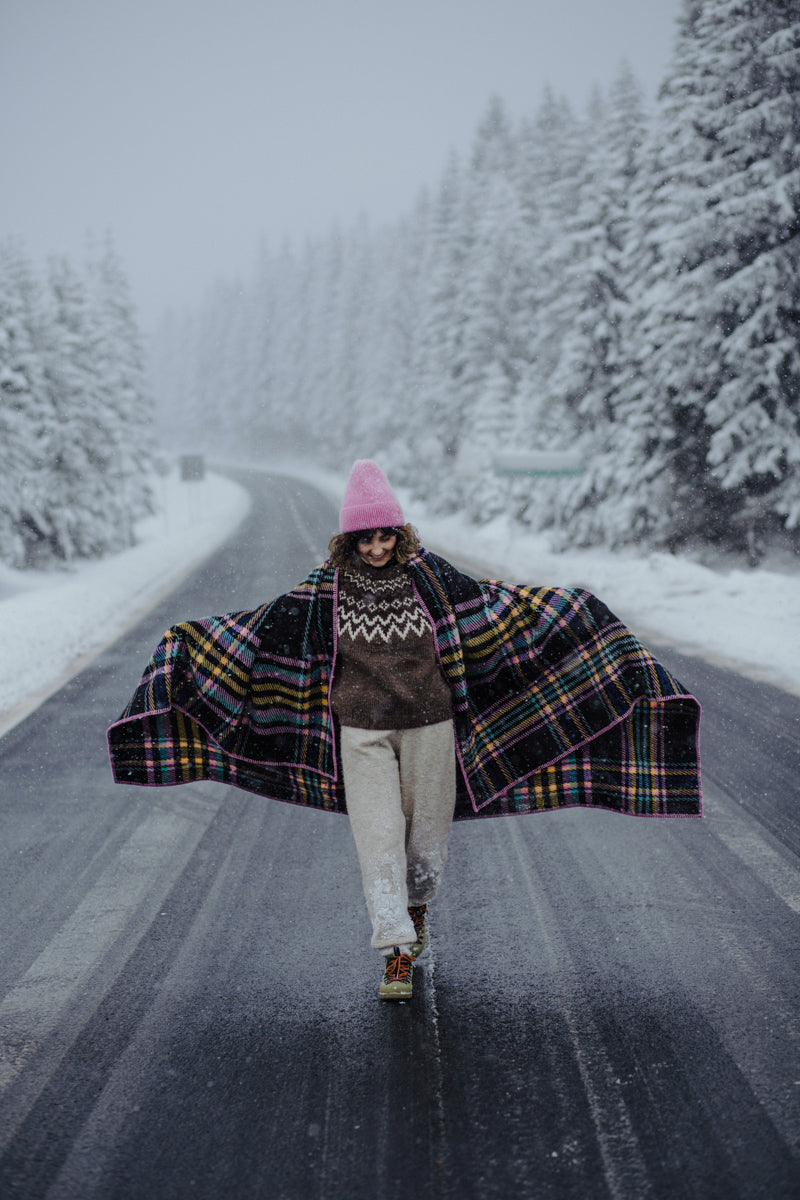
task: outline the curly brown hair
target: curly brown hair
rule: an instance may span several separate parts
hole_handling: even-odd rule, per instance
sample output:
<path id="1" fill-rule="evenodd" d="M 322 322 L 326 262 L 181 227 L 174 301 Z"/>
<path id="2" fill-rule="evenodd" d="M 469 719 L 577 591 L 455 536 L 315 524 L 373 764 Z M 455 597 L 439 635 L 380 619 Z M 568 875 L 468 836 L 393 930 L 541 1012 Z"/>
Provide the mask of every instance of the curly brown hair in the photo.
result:
<path id="1" fill-rule="evenodd" d="M 335 534 L 329 544 L 329 561 L 333 567 L 344 567 L 357 551 L 358 542 L 365 539 L 365 536 L 371 537 L 376 530 L 371 529 Z M 409 524 L 387 528 L 382 532 L 392 532 L 398 537 L 394 550 L 394 560 L 401 564 L 405 564 L 420 551 L 419 537 L 415 528 Z"/>

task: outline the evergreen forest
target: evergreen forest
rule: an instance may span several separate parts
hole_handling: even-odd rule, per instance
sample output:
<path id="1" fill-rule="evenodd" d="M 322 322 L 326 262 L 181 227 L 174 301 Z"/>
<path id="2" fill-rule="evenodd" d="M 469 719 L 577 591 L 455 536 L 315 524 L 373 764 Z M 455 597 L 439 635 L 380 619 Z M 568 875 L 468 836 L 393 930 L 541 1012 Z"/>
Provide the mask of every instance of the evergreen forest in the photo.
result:
<path id="1" fill-rule="evenodd" d="M 685 0 L 668 69 L 652 105 L 629 67 L 579 115 L 551 89 L 532 114 L 513 120 L 499 97 L 491 99 L 468 154 L 445 163 L 439 182 L 399 223 L 375 229 L 364 221 L 303 246 L 261 250 L 249 279 L 220 282 L 192 313 L 172 313 L 159 329 L 153 351 L 154 379 L 165 422 L 212 446 L 259 458 L 295 452 L 343 470 L 357 457 L 377 457 L 395 483 L 407 485 L 435 512 L 459 510 L 478 523 L 510 507 L 519 521 L 533 528 L 555 528 L 572 543 L 677 547 L 711 543 L 755 553 L 766 537 L 800 544 L 800 13 L 796 0 Z M 570 451 L 583 465 L 583 473 L 566 477 L 508 477 L 495 470 L 497 456 L 509 451 Z"/>
<path id="2" fill-rule="evenodd" d="M 133 544 L 135 521 L 152 510 L 153 446 L 153 403 L 145 379 L 144 353 L 126 278 L 109 238 L 90 249 L 85 266 L 79 270 L 64 256 L 52 258 L 42 279 L 32 268 L 20 243 L 14 239 L 0 245 L 0 561 L 19 569 L 100 556 Z"/>

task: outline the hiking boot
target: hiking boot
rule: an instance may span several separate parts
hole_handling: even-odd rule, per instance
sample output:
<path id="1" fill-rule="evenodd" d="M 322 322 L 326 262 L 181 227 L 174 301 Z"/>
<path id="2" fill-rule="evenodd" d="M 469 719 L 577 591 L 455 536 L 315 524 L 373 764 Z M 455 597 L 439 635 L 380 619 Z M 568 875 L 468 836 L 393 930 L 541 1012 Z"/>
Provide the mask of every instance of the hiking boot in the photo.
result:
<path id="1" fill-rule="evenodd" d="M 387 1000 L 410 1000 L 412 996 L 412 979 L 414 963 L 414 959 L 411 954 L 401 952 L 397 945 L 385 959 L 385 969 L 379 989 L 379 998 Z"/>
<path id="2" fill-rule="evenodd" d="M 408 912 L 414 926 L 416 938 L 415 942 L 410 946 L 409 952 L 413 958 L 419 957 L 424 951 L 427 941 L 428 931 L 426 917 L 427 909 L 427 905 L 409 907 Z"/>

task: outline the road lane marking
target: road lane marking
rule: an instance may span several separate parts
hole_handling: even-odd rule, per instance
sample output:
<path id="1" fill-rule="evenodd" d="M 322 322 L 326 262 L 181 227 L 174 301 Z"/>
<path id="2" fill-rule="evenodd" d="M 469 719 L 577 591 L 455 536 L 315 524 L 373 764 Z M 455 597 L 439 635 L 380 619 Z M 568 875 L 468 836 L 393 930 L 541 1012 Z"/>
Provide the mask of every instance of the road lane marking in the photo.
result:
<path id="1" fill-rule="evenodd" d="M 286 498 L 288 507 L 296 523 L 301 539 L 312 554 L 315 560 L 320 561 L 326 556 L 325 550 L 320 548 L 319 541 L 300 512 L 296 499 L 288 492 Z"/>
<path id="2" fill-rule="evenodd" d="M 224 800 L 217 788 L 195 792 L 190 812 L 187 808 L 188 795 L 183 794 L 180 813 L 157 807 L 146 816 L 42 952 L 0 1002 L 0 1097 L 18 1082 L 21 1093 L 5 1117 L 0 1145 L 7 1145 L 26 1114 L 72 1044 L 79 1031 L 103 999 L 189 861 Z M 101 964 L 104 968 L 101 979 L 96 978 Z"/>
<path id="3" fill-rule="evenodd" d="M 443 1060 L 440 1033 L 440 1025 L 435 982 L 435 972 L 436 964 L 435 945 L 429 929 L 429 938 L 426 957 L 418 972 L 422 976 L 423 988 L 426 1000 L 426 1009 L 429 1015 L 428 1038 L 433 1064 L 433 1089 L 435 1112 L 435 1132 L 433 1138 L 436 1148 L 436 1160 L 442 1170 L 446 1159 L 447 1149 L 447 1131 Z"/>
<path id="4" fill-rule="evenodd" d="M 704 807 L 706 815 L 712 819 L 714 833 L 736 857 L 740 859 L 774 895 L 796 913 L 800 913 L 800 869 L 791 862 L 793 856 L 790 851 L 782 852 L 771 844 L 772 836 L 760 825 L 755 817 L 737 808 L 735 801 L 727 800 L 706 790 L 704 796 Z"/>

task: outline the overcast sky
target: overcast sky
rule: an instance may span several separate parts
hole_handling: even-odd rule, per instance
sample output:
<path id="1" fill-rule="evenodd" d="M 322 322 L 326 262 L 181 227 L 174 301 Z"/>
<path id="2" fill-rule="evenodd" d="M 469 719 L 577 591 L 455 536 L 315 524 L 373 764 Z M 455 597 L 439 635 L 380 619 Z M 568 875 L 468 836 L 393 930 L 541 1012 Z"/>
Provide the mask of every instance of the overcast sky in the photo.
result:
<path id="1" fill-rule="evenodd" d="M 52 251 L 81 258 L 86 233 L 112 229 L 146 327 L 166 308 L 196 301 L 217 274 L 247 273 L 262 234 L 270 245 L 326 232 L 336 220 L 347 227 L 363 213 L 375 224 L 408 212 L 423 185 L 436 185 L 450 150 L 466 151 L 492 92 L 501 95 L 514 119 L 534 112 L 547 82 L 582 109 L 594 82 L 607 86 L 626 56 L 651 97 L 670 58 L 680 0 L 317 0 L 0 0 L 0 237 L 19 233 L 37 265 Z"/>

